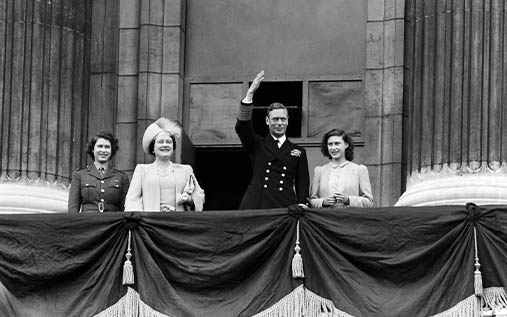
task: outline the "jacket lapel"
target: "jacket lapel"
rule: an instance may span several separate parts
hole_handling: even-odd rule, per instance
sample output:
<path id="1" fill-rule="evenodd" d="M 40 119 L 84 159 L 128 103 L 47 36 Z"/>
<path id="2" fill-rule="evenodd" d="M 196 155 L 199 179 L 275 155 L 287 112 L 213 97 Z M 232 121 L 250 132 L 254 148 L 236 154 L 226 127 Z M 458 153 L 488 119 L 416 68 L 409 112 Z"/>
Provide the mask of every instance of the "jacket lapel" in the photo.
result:
<path id="1" fill-rule="evenodd" d="M 107 170 L 106 169 L 104 176 L 103 174 L 103 179 L 109 178 L 114 176 L 112 171 L 112 167 L 110 165 Z"/>
<path id="2" fill-rule="evenodd" d="M 269 134 L 264 138 L 264 143 L 266 148 L 268 151 L 269 152 L 273 154 L 277 153 L 279 150 L 279 149 L 273 137 Z"/>
<path id="3" fill-rule="evenodd" d="M 160 211 L 160 186 L 157 171 L 156 163 L 152 163 L 147 166 L 147 171 L 144 176 L 143 183 L 143 198 L 144 210 L 149 211 Z"/>
<path id="4" fill-rule="evenodd" d="M 101 179 L 100 173 L 98 171 L 94 164 L 93 163 L 89 165 L 88 166 L 88 174 L 91 176 L 95 177 L 97 179 Z"/>
<path id="5" fill-rule="evenodd" d="M 294 144 L 291 142 L 290 142 L 288 138 L 287 138 L 280 148 L 275 154 L 275 158 L 282 157 L 280 156 L 286 155 L 286 154 L 294 149 Z"/>

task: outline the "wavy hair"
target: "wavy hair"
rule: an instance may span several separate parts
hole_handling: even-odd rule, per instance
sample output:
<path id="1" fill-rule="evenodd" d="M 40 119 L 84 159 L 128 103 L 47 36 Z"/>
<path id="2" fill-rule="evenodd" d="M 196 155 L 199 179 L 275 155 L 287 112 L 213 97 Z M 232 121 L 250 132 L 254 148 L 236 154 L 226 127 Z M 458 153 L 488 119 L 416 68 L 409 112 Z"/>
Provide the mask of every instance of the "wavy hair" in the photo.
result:
<path id="1" fill-rule="evenodd" d="M 94 160 L 95 160 L 94 153 L 94 147 L 98 139 L 101 138 L 109 141 L 111 145 L 111 158 L 113 158 L 119 149 L 118 139 L 110 132 L 108 131 L 101 131 L 91 138 L 91 139 L 87 144 L 86 149 L 86 153 Z"/>
<path id="2" fill-rule="evenodd" d="M 343 130 L 339 129 L 332 129 L 324 135 L 321 144 L 321 150 L 322 154 L 330 159 L 331 159 L 331 155 L 329 154 L 328 147 L 327 143 L 328 143 L 329 138 L 333 136 L 342 137 L 343 141 L 349 146 L 345 149 L 345 158 L 350 161 L 352 161 L 354 156 L 353 150 L 354 146 L 354 144 L 351 137 Z"/>

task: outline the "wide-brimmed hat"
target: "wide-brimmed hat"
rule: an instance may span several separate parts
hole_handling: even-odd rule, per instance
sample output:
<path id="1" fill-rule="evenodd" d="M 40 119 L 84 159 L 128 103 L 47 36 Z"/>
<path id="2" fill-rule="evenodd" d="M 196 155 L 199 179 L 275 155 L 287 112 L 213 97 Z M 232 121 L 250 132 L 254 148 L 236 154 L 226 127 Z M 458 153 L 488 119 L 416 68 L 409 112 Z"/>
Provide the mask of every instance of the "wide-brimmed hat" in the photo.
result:
<path id="1" fill-rule="evenodd" d="M 181 134 L 181 127 L 179 123 L 167 118 L 161 117 L 147 127 L 143 136 L 142 142 L 142 146 L 145 153 L 149 155 L 149 147 L 151 142 L 162 132 L 166 132 L 172 135 L 177 139 Z"/>

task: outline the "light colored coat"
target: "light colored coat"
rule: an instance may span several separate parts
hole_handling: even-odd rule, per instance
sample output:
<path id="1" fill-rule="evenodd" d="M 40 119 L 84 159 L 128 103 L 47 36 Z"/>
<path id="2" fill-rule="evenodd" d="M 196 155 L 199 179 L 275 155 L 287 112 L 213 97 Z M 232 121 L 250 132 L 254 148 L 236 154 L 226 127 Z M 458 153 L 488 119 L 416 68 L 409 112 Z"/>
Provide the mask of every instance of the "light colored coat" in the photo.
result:
<path id="1" fill-rule="evenodd" d="M 135 169 L 126 198 L 125 205 L 125 211 L 160 211 L 160 184 L 155 163 L 149 164 L 138 164 Z M 190 165 L 179 164 L 173 163 L 171 168 L 174 170 L 176 189 L 175 193 L 181 194 L 192 176 L 195 182 L 195 189 L 191 195 L 195 207 L 195 211 L 202 211 L 204 202 L 204 190 L 199 186 L 192 169 Z M 184 205 L 176 205 L 176 211 L 184 211 Z"/>
<path id="2" fill-rule="evenodd" d="M 345 183 L 345 187 L 343 193 L 349 196 L 350 204 L 351 207 L 371 207 L 373 203 L 373 199 L 368 171 L 366 166 L 356 164 L 349 161 L 345 167 L 344 166 L 347 179 Z M 329 164 L 315 167 L 310 202 L 312 207 L 317 208 L 322 208 L 323 200 L 331 195 L 329 187 L 329 179 L 332 167 L 330 162 Z"/>

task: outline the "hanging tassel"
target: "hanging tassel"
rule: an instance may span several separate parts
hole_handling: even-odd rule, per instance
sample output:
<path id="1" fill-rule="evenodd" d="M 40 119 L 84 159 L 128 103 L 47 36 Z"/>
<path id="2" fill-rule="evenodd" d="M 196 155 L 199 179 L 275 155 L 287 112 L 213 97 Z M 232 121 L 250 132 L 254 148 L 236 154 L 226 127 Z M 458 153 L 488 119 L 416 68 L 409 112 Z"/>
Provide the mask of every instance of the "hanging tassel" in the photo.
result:
<path id="1" fill-rule="evenodd" d="M 481 275 L 480 268 L 481 266 L 479 262 L 477 244 L 476 229 L 474 225 L 474 234 L 475 254 L 475 262 L 474 267 L 475 265 L 474 278 L 474 283 L 475 295 L 481 297 L 483 296 L 482 273 Z"/>
<path id="2" fill-rule="evenodd" d="M 134 284 L 134 275 L 132 262 L 130 260 L 132 256 L 131 251 L 131 232 L 129 229 L 128 234 L 128 244 L 126 256 L 126 261 L 124 262 L 123 271 L 123 285 L 130 285 Z"/>
<path id="3" fill-rule="evenodd" d="M 299 221 L 298 219 L 297 225 L 296 244 L 294 250 L 296 251 L 292 260 L 292 272 L 293 278 L 304 278 L 304 274 L 302 257 L 300 253 L 301 249 L 299 245 Z"/>

